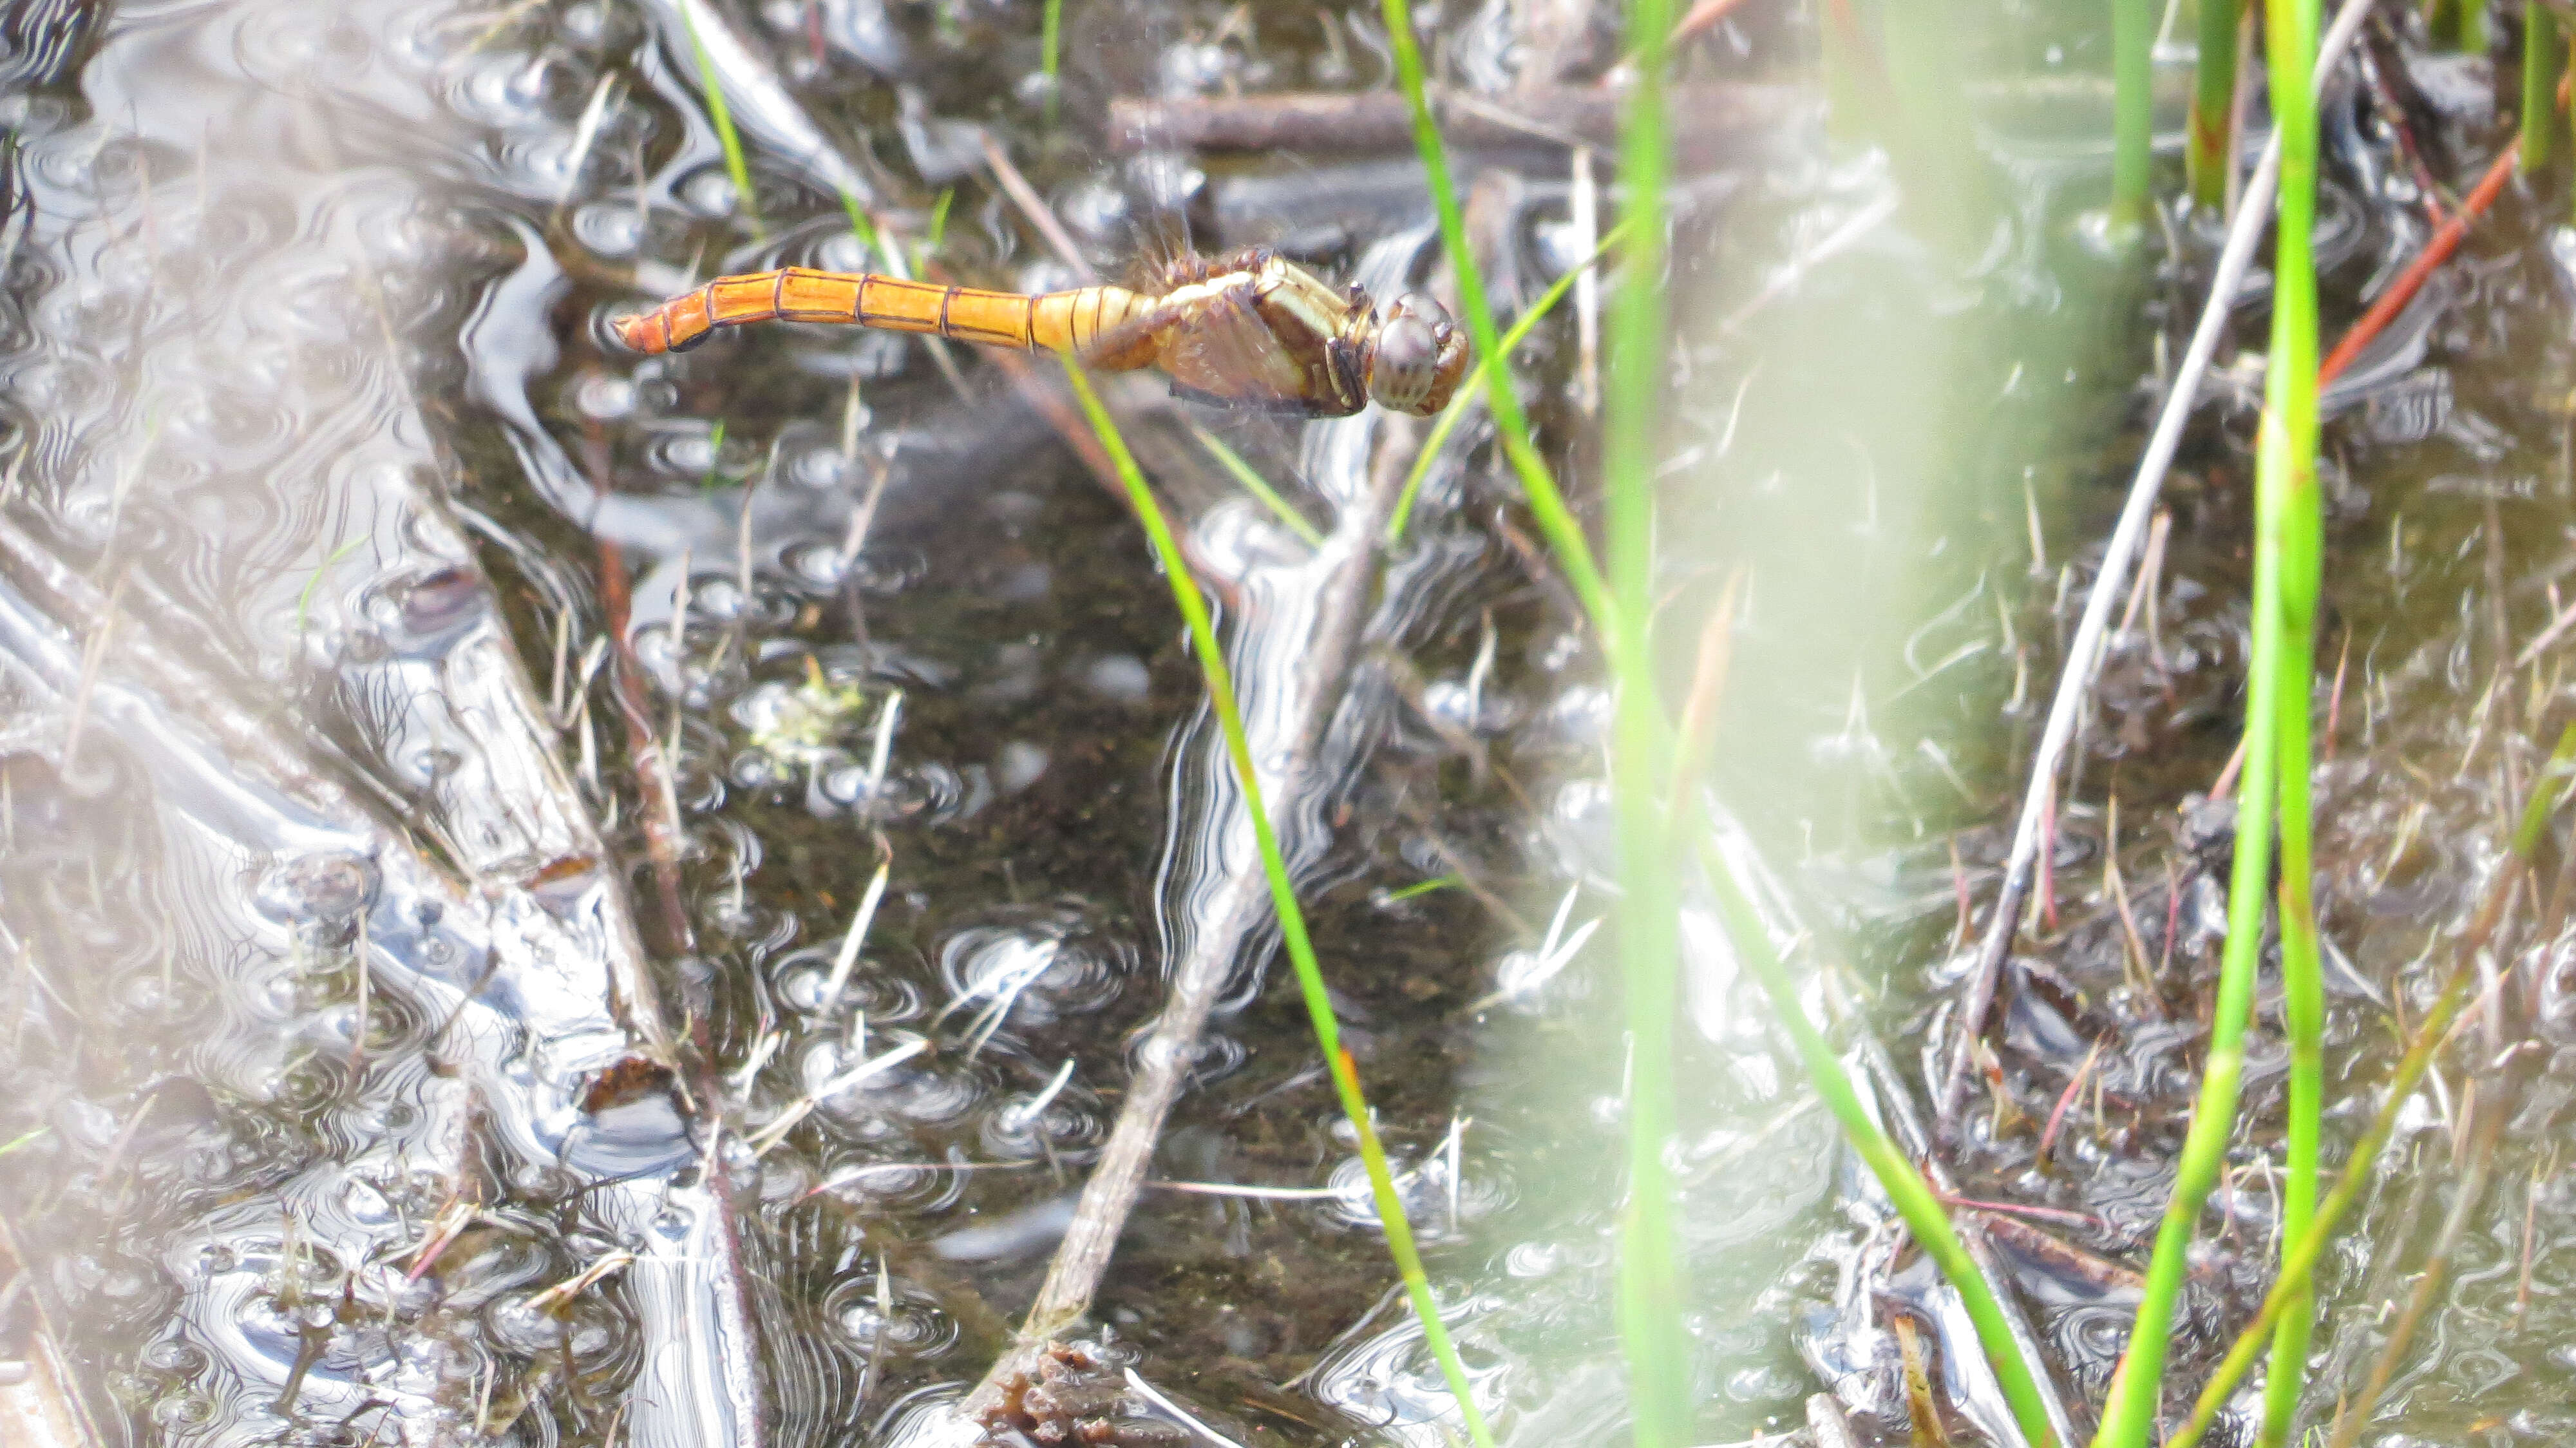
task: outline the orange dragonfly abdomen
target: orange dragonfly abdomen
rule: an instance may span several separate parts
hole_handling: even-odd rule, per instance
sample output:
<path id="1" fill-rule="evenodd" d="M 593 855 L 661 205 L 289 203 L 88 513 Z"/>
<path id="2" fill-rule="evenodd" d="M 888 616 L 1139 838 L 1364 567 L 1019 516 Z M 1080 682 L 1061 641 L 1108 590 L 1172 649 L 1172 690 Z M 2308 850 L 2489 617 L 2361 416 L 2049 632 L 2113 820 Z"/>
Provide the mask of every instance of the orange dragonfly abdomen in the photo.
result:
<path id="1" fill-rule="evenodd" d="M 1118 286 L 1093 286 L 1033 296 L 908 280 L 874 273 L 839 273 L 799 267 L 761 273 L 721 277 L 649 311 L 616 319 L 614 327 L 625 346 L 645 354 L 685 350 L 703 341 L 715 328 L 774 320 L 851 324 L 898 331 L 933 334 L 965 342 L 1027 349 L 1040 347 L 1083 355 L 1090 365 L 1114 370 L 1151 363 L 1153 346 L 1122 346 L 1103 356 L 1093 346 L 1103 335 L 1151 310 L 1154 300 Z"/>

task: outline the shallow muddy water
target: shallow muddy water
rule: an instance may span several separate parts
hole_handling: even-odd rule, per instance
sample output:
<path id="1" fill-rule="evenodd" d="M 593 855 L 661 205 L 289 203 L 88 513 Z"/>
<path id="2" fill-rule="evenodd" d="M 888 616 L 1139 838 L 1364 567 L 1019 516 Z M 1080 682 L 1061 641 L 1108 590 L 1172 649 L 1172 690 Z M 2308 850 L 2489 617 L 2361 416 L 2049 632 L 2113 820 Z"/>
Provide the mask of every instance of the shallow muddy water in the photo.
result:
<path id="1" fill-rule="evenodd" d="M 0 517 L 1 1410 L 61 1385 L 104 1442 L 955 1442 L 949 1407 L 985 1374 L 1032 1302 L 1162 1045 L 1166 991 L 1199 991 L 1209 1020 L 1089 1315 L 1167 1399 L 1134 1430 L 1241 1442 L 1444 1441 L 1459 1421 L 1393 1287 L 1257 873 L 1254 844 L 1152 555 L 1117 495 L 1067 440 L 1052 368 L 851 329 L 776 326 L 640 359 L 607 322 L 721 272 L 905 260 L 963 281 L 1036 290 L 1184 245 L 1276 244 L 1379 295 L 1442 284 L 1418 169 L 1392 154 L 1220 155 L 1111 141 L 1110 102 L 1382 87 L 1375 11 L 1196 3 L 1067 10 L 1062 81 L 1044 82 L 1036 9 L 936 0 L 30 4 L 9 11 Z M 1961 35 L 1971 122 L 1890 154 L 1829 133 L 1808 87 L 1817 38 L 1793 7 L 1747 6 L 1687 62 L 1691 80 L 1762 88 L 1695 157 L 1678 203 L 1662 579 L 1677 688 L 1700 619 L 1731 586 L 1737 599 L 1715 781 L 1884 1117 L 1924 1111 L 2032 738 L 2216 240 L 2185 222 L 2121 252 L 2098 244 L 2105 61 L 2085 15 L 1986 6 Z M 1607 933 L 1611 693 L 1506 470 L 1472 423 L 1431 470 L 1404 543 L 1373 550 L 1424 429 L 1379 413 L 1298 425 L 1196 410 L 1129 379 L 1111 393 L 1218 612 L 1345 1031 L 1454 1328 L 1497 1428 L 1513 1444 L 1624 1439 L 1622 1371 L 1610 1296 L 1624 1058 Z M 2319 903 L 2330 944 L 2332 1134 L 2364 1121 L 2556 728 L 2575 483 L 2569 467 L 2575 299 L 2563 182 L 2507 200 L 2330 402 Z M 1995 1088 L 1940 1145 L 1957 1195 L 2018 1208 L 1985 1229 L 2082 1432 L 2115 1359 L 2186 1118 L 2222 930 L 2231 812 L 2207 795 L 2240 727 L 2258 279 L 2168 486 L 2166 526 L 2116 642 L 2050 851 L 2051 870 L 1990 1034 Z M 2491 1017 L 2413 1105 L 2334 1270 L 2312 1399 L 2369 1371 L 2386 1309 L 2442 1247 L 2451 1279 L 2363 1442 L 2538 1445 L 2576 1438 L 2576 949 L 2562 882 L 2513 917 Z M 1905 1441 L 1897 1322 L 1932 1351 L 1951 1429 L 2007 1434 L 1955 1305 L 1796 1073 L 1757 994 L 1695 907 L 1678 1169 L 1701 1441 L 1727 1443 L 1805 1423 L 1811 1393 L 1832 1394 L 1865 1441 Z M 2320 241 L 2331 332 L 2426 229 L 2411 162 L 2348 82 L 2329 123 Z M 2205 1224 L 2180 1380 L 2232 1335 L 2267 1274 L 2282 1056 L 2267 997 L 2248 1076 L 2248 1126 Z M 1478 154 L 1472 212 L 1515 307 L 1586 252 L 1566 150 L 1553 142 Z M 1541 6 L 1425 12 L 1449 82 L 1505 98 L 1553 59 L 1587 79 L 1616 57 L 1609 18 Z M 2463 190 L 2498 142 L 2493 75 L 2400 26 L 2375 54 L 2427 165 Z M 1589 478 L 1591 428 L 1580 338 L 1554 318 L 1524 354 L 1552 459 Z M 1276 481 L 1315 541 L 1251 499 L 1196 430 Z M 1060 255 L 999 177 L 988 147 L 1025 174 L 1075 253 Z M 750 149 L 746 195 L 704 101 L 712 83 Z"/>

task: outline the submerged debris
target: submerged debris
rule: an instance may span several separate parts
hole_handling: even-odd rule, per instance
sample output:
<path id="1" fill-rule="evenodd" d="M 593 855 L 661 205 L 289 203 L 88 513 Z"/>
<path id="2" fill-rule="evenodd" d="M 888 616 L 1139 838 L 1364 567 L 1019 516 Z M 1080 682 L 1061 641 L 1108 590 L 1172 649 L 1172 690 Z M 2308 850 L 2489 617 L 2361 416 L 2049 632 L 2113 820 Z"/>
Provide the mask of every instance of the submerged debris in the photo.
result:
<path id="1" fill-rule="evenodd" d="M 1037 1444 L 1047 1448 L 1073 1443 L 1120 1448 L 1176 1448 L 1193 1440 L 1187 1430 L 1148 1415 L 1143 1398 L 1130 1394 L 1127 1376 L 1129 1354 L 1100 1343 L 1051 1344 L 1037 1360 L 1034 1373 L 1014 1373 L 1001 1383 L 1002 1401 L 978 1413 L 985 1443 L 1001 1445 Z"/>

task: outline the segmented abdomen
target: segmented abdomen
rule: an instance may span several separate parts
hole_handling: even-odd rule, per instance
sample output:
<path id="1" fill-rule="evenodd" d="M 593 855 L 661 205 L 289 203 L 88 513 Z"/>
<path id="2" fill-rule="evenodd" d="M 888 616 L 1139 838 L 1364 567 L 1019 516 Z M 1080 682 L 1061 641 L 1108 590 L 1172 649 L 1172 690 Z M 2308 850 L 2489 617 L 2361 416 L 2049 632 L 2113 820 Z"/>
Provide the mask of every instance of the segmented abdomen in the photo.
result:
<path id="1" fill-rule="evenodd" d="M 1101 335 L 1150 308 L 1150 300 L 1122 287 L 1096 286 L 1032 296 L 908 280 L 874 273 L 837 273 L 799 268 L 720 278 L 649 311 L 618 319 L 614 325 L 621 343 L 644 354 L 686 350 L 703 340 L 714 328 L 773 320 L 837 323 L 929 334 L 990 345 L 1086 352 Z M 1094 359 L 1102 365 L 1118 365 L 1119 359 Z"/>

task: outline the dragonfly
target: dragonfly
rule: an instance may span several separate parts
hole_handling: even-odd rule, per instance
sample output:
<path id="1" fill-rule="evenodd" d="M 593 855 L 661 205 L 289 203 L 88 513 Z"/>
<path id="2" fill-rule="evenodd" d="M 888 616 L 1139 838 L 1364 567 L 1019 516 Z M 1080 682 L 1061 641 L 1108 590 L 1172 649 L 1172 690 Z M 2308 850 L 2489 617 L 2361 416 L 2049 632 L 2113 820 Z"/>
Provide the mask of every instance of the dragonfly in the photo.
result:
<path id="1" fill-rule="evenodd" d="M 622 344 L 647 354 L 685 351 L 704 343 L 719 328 L 777 320 L 860 325 L 1002 347 L 1056 350 L 1102 371 L 1161 368 L 1178 397 L 1210 405 L 1316 418 L 1353 416 L 1373 401 L 1392 411 L 1427 417 L 1447 407 L 1470 363 L 1467 339 L 1435 299 L 1408 292 L 1380 312 L 1362 287 L 1335 288 L 1266 247 L 1223 258 L 1184 256 L 1163 267 L 1158 292 L 1105 284 L 1029 295 L 867 274 L 793 267 L 713 279 L 695 290 L 613 323 Z"/>

